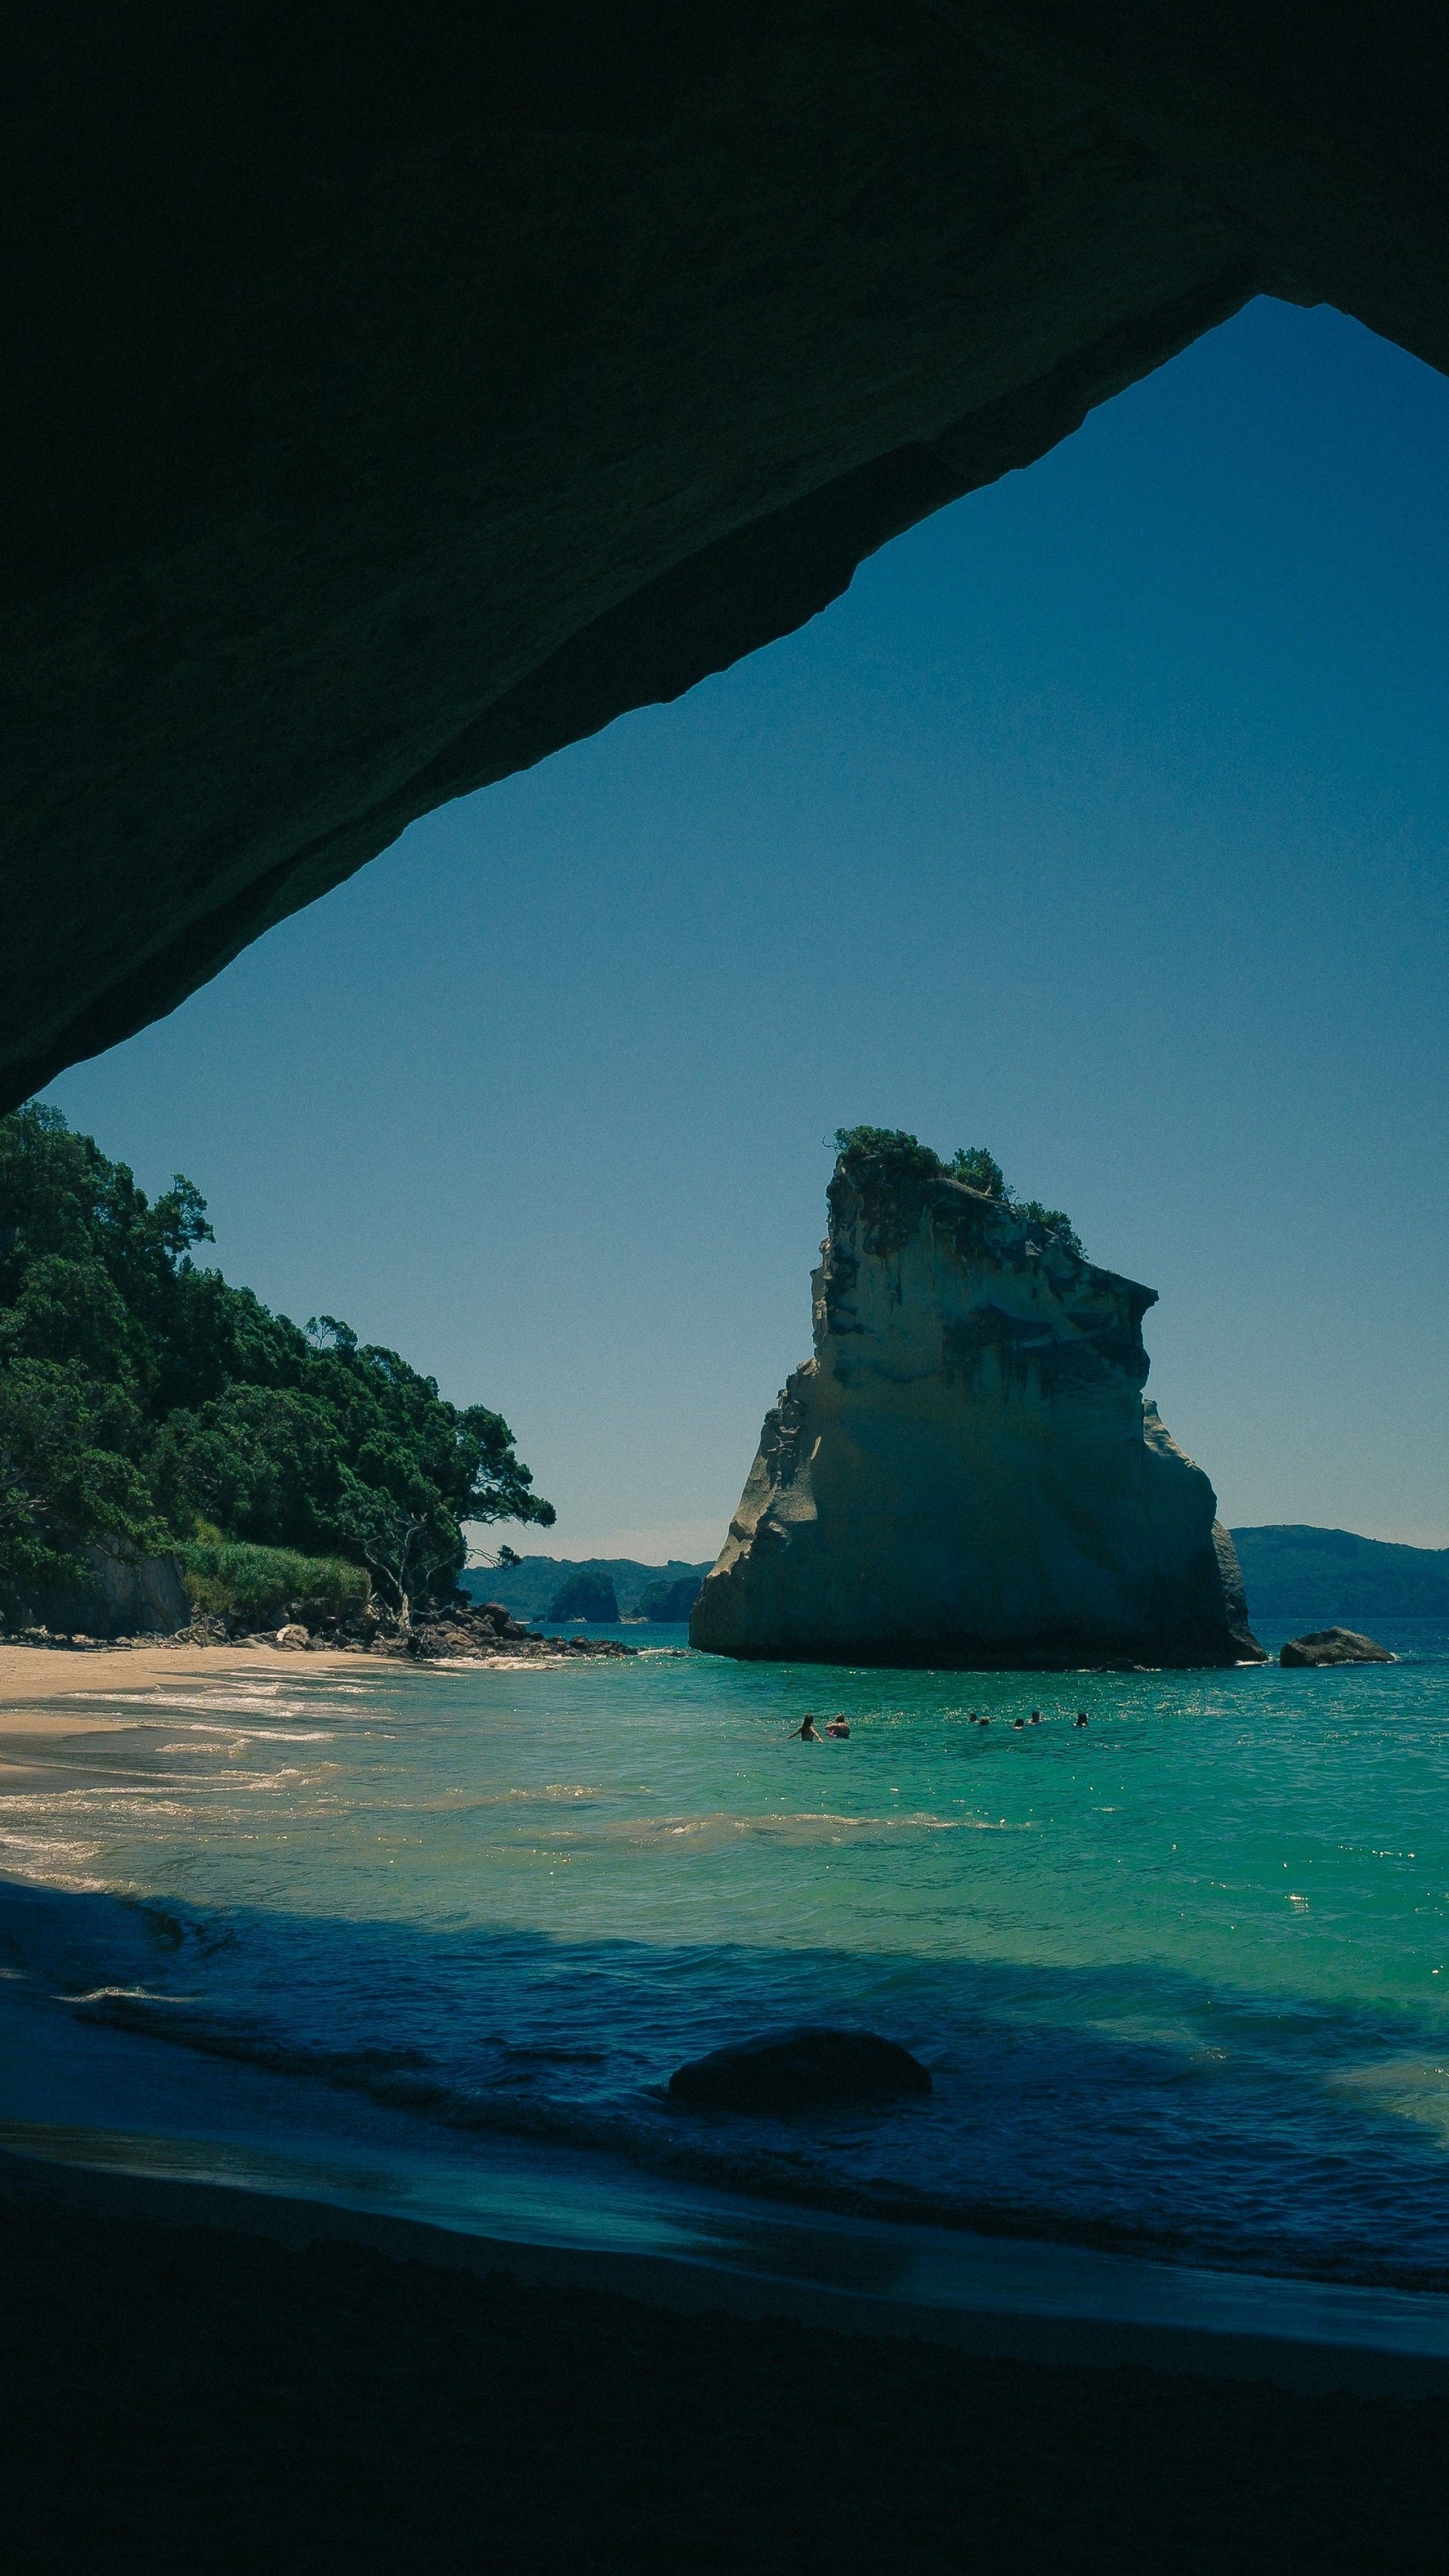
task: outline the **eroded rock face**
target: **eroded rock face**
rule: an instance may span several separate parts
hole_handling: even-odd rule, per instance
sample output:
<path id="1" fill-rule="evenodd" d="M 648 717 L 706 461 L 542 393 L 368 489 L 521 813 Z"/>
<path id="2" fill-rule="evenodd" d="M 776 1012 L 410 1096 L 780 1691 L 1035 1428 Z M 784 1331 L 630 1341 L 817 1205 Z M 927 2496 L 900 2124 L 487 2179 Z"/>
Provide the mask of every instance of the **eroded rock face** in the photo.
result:
<path id="1" fill-rule="evenodd" d="M 731 1531 L 690 1620 L 693 1645 L 737 1657 L 961 1668 L 1056 1668 L 1117 1663 L 1218 1666 L 1264 1658 L 1249 1630 L 1238 1567 L 1207 1476 L 1177 1448 L 1141 1391 L 1149 1369 L 1140 1323 L 1156 1292 L 1091 1264 L 1014 1210 L 947 1177 L 920 1178 L 871 1155 L 842 1157 L 829 1190 L 830 1224 L 814 1286 L 815 1357 L 792 1376 L 770 1415 Z"/>
<path id="2" fill-rule="evenodd" d="M 808 618 L 845 588 L 859 559 L 941 504 L 1041 455 L 1102 401 L 1262 291 L 1341 306 L 1441 366 L 1449 352 L 1449 202 L 1441 133 L 1449 18 L 1418 4 L 1213 0 L 1183 11 L 1126 0 L 947 0 L 882 9 L 829 0 L 715 0 L 708 9 L 585 0 L 408 11 L 321 0 L 304 9 L 98 9 L 88 0 L 18 0 L 0 92 L 7 498 L 0 594 L 7 714 L 0 774 L 0 1108 L 171 1008 L 261 932 L 346 877 L 420 814 L 699 679 Z"/>
<path id="3" fill-rule="evenodd" d="M 179 1559 L 175 1555 L 138 1556 L 104 1537 L 78 1552 L 78 1587 L 75 1596 L 45 1596 L 34 1606 L 48 1627 L 60 1630 L 82 1628 L 89 1634 L 106 1637 L 139 1634 L 170 1635 L 189 1624 L 193 1614 Z"/>
<path id="4" fill-rule="evenodd" d="M 1330 1627 L 1284 1643 L 1280 1653 L 1280 1664 L 1285 1667 L 1329 1667 L 1353 1664 L 1392 1663 L 1397 1660 L 1393 1653 L 1365 1635 L 1339 1627 Z"/>

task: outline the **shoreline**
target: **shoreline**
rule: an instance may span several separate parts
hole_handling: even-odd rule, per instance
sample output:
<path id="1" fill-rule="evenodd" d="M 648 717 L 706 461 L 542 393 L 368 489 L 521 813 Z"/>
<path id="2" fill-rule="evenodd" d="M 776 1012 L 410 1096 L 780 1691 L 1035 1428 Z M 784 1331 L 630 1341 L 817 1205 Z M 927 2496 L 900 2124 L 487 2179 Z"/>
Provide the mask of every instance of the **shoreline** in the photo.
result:
<path id="1" fill-rule="evenodd" d="M 1388 2576 L 1441 2564 L 1449 2488 L 1449 2381 L 1340 2375 L 1289 2386 L 1254 2369 L 1209 2377 L 1181 2352 L 1165 2370 L 1143 2346 L 1076 2356 L 951 2343 L 871 2314 L 869 2302 L 748 2305 L 708 2284 L 477 2241 L 468 2247 L 406 2222 L 254 2200 L 232 2191 L 52 2172 L 0 2157 L 0 2473 L 5 2477 L 8 2560 L 20 2576 L 65 2576 L 94 2565 L 114 2576 L 249 2576 L 271 2564 L 328 2576 L 475 2576 L 739 2576 L 1033 2576 L 1148 2567 L 1158 2576 Z"/>
<path id="2" fill-rule="evenodd" d="M 0 1746 L 7 1735 L 40 1732 L 42 1722 L 30 1715 L 36 1704 L 102 1696 L 123 1698 L 148 1692 L 170 1681 L 216 1681 L 287 1675 L 293 1678 L 371 1674 L 392 1682 L 404 1673 L 523 1670 L 544 1662 L 573 1668 L 585 1658 L 547 1654 L 418 1658 L 373 1654 L 362 1648 L 285 1648 L 259 1637 L 211 1646 L 152 1639 L 99 1643 L 84 1647 L 0 1642 Z M 127 1719 L 89 1719 L 77 1716 L 75 1732 L 127 1724 Z"/>
<path id="3" fill-rule="evenodd" d="M 367 2237 L 379 2211 L 410 2240 L 419 2229 L 439 2261 L 476 2269 L 477 2246 L 545 2281 L 596 2282 L 677 2308 L 719 2306 L 878 2334 L 909 2335 L 1036 2360 L 1102 2357 L 1156 2367 L 1264 2376 L 1292 2385 L 1449 2386 L 1449 2295 L 1433 2287 L 1214 2263 L 1208 2255 L 1113 2246 L 1058 2229 L 988 2228 L 777 2194 L 739 2179 L 667 2172 L 600 2143 L 490 2130 L 460 2133 L 309 2071 L 181 2043 L 168 2031 L 45 2008 L 13 1988 L 0 2033 L 0 2161 L 29 2163 L 58 2190 L 155 2194 L 158 2211 L 181 2222 L 215 2192 L 234 2223 L 271 2232 L 276 2211 L 302 2211 L 314 2231 Z M 13 1880 L 20 1904 L 45 1893 L 35 1880 Z"/>
<path id="4" fill-rule="evenodd" d="M 354 2244 L 384 2258 L 485 2278 L 505 2273 L 527 2289 L 594 2293 L 696 2319 L 782 2320 L 832 2334 L 935 2345 L 980 2360 L 1098 2371 L 1134 2368 L 1176 2377 L 1267 2384 L 1305 2396 L 1338 2390 L 1398 2400 L 1449 2396 L 1449 2355 L 1299 2337 L 997 2307 L 941 2305 L 712 2262 L 697 2255 L 552 2244 L 259 2187 L 104 2167 L 0 2147 L 0 2213 L 18 2207 L 125 2222 L 138 2218 L 171 2229 L 215 2228 L 267 2240 L 298 2254 L 320 2245 Z"/>
<path id="5" fill-rule="evenodd" d="M 1132 2367 L 1219 2379 L 1260 2379 L 1301 2391 L 1348 2387 L 1394 2397 L 1449 2392 L 1449 2299 L 1438 2299 L 1424 2349 L 1338 2301 L 1328 2285 L 1322 2332 L 1299 2332 L 1321 2285 L 1214 2273 L 1223 2296 L 1185 2294 L 1167 2301 L 1130 2279 L 1132 2258 L 1111 2256 L 1123 2279 L 1093 2283 L 1091 2248 L 1039 2239 L 996 2239 L 997 2255 L 975 2264 L 936 2261 L 927 2225 L 894 2230 L 918 2238 L 905 2270 L 885 2240 L 890 2224 L 821 2213 L 822 2227 L 874 2240 L 875 2263 L 840 2263 L 825 2246 L 768 2244 L 810 2223 L 791 2203 L 740 2204 L 740 2225 L 713 2232 L 724 2250 L 711 2251 L 709 2226 L 662 2227 L 623 2251 L 608 2228 L 552 2242 L 553 2208 L 536 2230 L 498 2195 L 470 2185 L 472 2206 L 438 2224 L 424 2199 L 409 2215 L 379 2216 L 360 2183 L 313 2190 L 310 2175 L 223 2182 L 147 2166 L 151 2112 L 136 2094 L 120 2158 L 103 2151 L 88 2164 L 81 2128 L 27 2156 L 13 2126 L 0 2171 L 39 2200 L 122 2219 L 135 2210 L 172 2229 L 207 2223 L 294 2247 L 337 2240 L 475 2275 L 502 2270 L 542 2290 L 601 2292 L 686 2316 L 786 2317 L 808 2329 L 923 2341 L 983 2359 L 1009 2357 L 1034 2367 Z M 123 1729 L 155 1719 L 158 1688 L 212 1685 L 235 1710 L 237 1682 L 336 1678 L 368 1668 L 390 1685 L 398 1660 L 262 1644 L 66 1648 L 13 1646 L 0 1653 L 0 1758 L 6 1741 Z M 50 2120 L 100 2119 L 118 2131 L 127 2119 L 100 2093 L 95 2111 L 52 2109 Z M 1244 2319 L 1268 2316 L 1279 2290 L 1287 2330 L 1241 2330 Z M 172 2143 L 203 2135 L 178 2092 Z M 247 2136 L 241 2101 L 211 2135 Z M 33 2070 L 15 2104 L 22 2123 L 33 2122 Z M 170 2044 L 114 2033 L 128 2054 Z M 551 2184 L 547 2155 L 537 2161 L 545 2203 Z M 1144 2276 L 1173 2270 L 1144 2258 L 1135 2266 Z"/>
<path id="6" fill-rule="evenodd" d="M 1263 2376 L 1291 2386 L 1365 2385 L 1396 2392 L 1449 2385 L 1449 2297 L 1434 2291 L 1267 2272 L 1102 2248 L 1058 2236 L 987 2232 L 792 2202 L 728 2183 L 664 2175 L 600 2147 L 491 2132 L 463 2141 L 386 2105 L 358 2102 L 305 2075 L 182 2047 L 152 2032 L 40 2014 L 20 2002 L 21 2020 L 9 2026 L 11 2076 L 0 2093 L 0 2165 L 58 2193 L 137 2201 L 179 2224 L 211 2204 L 217 2221 L 259 2231 L 347 2236 L 470 2270 L 497 2264 L 553 2285 L 599 2285 L 677 2309 L 784 2315 L 849 2331 L 909 2336 L 1036 2361 L 1111 2361 L 1218 2376 Z"/>
<path id="7" fill-rule="evenodd" d="M 344 1650 L 282 1648 L 261 1642 L 220 1646 L 177 1645 L 151 1640 L 76 1647 L 0 1643 L 0 1747 L 7 1737 L 54 1731 L 53 1724 L 37 1715 L 37 1705 L 103 1696 L 122 1699 L 152 1691 L 163 1683 L 187 1680 L 226 1680 L 268 1672 L 354 1673 L 369 1666 L 394 1675 L 397 1664 Z M 129 1723 L 127 1718 L 91 1718 L 75 1712 L 68 1722 L 75 1732 L 102 1731 Z"/>

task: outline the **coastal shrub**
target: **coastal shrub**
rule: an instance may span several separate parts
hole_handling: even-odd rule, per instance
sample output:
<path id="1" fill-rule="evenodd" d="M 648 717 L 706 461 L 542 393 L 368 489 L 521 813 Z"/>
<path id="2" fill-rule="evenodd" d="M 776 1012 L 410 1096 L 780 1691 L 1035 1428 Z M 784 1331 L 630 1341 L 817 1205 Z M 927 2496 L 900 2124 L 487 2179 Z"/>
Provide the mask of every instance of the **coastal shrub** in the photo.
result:
<path id="1" fill-rule="evenodd" d="M 1052 1234 L 1070 1250 L 1085 1260 L 1085 1247 L 1072 1222 L 1063 1211 L 1049 1208 L 1037 1200 L 1020 1200 L 1013 1197 L 1008 1202 L 1014 1214 L 1029 1225 Z"/>
<path id="2" fill-rule="evenodd" d="M 942 1178 L 946 1169 L 937 1153 L 908 1132 L 860 1125 L 835 1131 L 836 1149 L 848 1166 L 859 1167 L 870 1161 L 884 1166 L 901 1177 Z"/>
<path id="3" fill-rule="evenodd" d="M 224 1539 L 219 1534 L 185 1542 L 177 1549 L 189 1598 L 197 1612 L 257 1626 L 275 1626 L 290 1611 L 310 1627 L 341 1621 L 364 1610 L 371 1592 L 368 1573 L 357 1565 L 339 1557 L 310 1557 L 293 1550 Z"/>
<path id="4" fill-rule="evenodd" d="M 985 1147 L 958 1148 L 952 1157 L 949 1168 L 951 1176 L 974 1190 L 995 1199 L 1005 1201 L 1008 1196 L 1002 1168 L 986 1148 Z"/>
<path id="5" fill-rule="evenodd" d="M 555 1513 L 534 1491 L 504 1418 L 482 1405 L 456 1407 L 393 1350 L 364 1344 L 346 1322 L 324 1315 L 301 1327 L 193 1258 L 212 1235 L 201 1193 L 181 1175 L 154 1201 L 54 1108 L 33 1104 L 0 1119 L 0 1603 L 9 1615 L 39 1590 L 58 1589 L 88 1540 L 110 1538 L 143 1555 L 187 1544 L 205 1524 L 228 1540 L 366 1567 L 404 1625 L 413 1599 L 451 1590 L 466 1557 L 463 1523 L 514 1520 L 549 1526 Z"/>
<path id="6" fill-rule="evenodd" d="M 948 1178 L 996 1201 L 1022 1222 L 1048 1232 L 1083 1260 L 1086 1250 L 1069 1216 L 1034 1199 L 1022 1200 L 1008 1187 L 1001 1166 L 985 1146 L 957 1148 L 949 1163 L 909 1132 L 862 1125 L 836 1130 L 836 1146 L 847 1177 L 863 1191 L 877 1218 L 876 1231 L 883 1226 L 892 1239 L 905 1240 L 901 1230 L 902 1184 Z"/>

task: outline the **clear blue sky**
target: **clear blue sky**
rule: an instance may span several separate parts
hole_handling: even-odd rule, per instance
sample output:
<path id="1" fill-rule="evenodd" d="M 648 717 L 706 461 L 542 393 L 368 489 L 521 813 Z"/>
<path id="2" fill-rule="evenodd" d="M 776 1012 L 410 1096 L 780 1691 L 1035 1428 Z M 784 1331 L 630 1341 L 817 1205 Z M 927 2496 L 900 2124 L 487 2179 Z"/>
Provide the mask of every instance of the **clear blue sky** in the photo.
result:
<path id="1" fill-rule="evenodd" d="M 357 879 L 270 936 L 168 1021 L 60 1081 L 49 1096 L 152 1188 L 184 1169 L 210 1199 L 222 1266 L 295 1317 L 329 1310 L 436 1374 L 446 1393 L 503 1409 L 560 1523 L 523 1546 L 565 1554 L 712 1555 L 738 1495 L 766 1405 L 809 1348 L 808 1281 L 838 1123 L 902 1124 L 943 1149 L 984 1140 L 1020 1189 L 1071 1210 L 1093 1256 L 1156 1285 L 1150 1390 L 1235 1521 L 1302 1520 L 1449 1544 L 1446 843 L 1449 838 L 1449 383 L 1339 316 L 1261 303 L 1108 407 L 1048 458 L 929 521 L 870 562 L 825 616 L 671 707 L 640 712 L 528 774 L 425 819 Z"/>

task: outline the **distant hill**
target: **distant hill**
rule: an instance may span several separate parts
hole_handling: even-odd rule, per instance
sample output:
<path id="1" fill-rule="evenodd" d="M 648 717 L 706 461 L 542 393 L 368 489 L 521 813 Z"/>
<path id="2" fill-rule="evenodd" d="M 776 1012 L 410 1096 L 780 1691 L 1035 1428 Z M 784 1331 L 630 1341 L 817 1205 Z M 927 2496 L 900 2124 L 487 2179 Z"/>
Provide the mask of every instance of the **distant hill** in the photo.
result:
<path id="1" fill-rule="evenodd" d="M 579 1619 L 592 1623 L 617 1624 L 622 1616 L 613 1579 L 603 1572 L 581 1568 L 565 1577 L 544 1616 L 550 1621 L 563 1622 Z"/>
<path id="2" fill-rule="evenodd" d="M 1293 1619 L 1310 1626 L 1415 1616 L 1449 1618 L 1449 1550 L 1426 1550 L 1305 1525 L 1270 1525 L 1232 1531 L 1243 1572 L 1251 1617 Z M 611 1580 L 622 1618 L 656 1615 L 667 1602 L 677 1618 L 688 1617 L 688 1584 L 701 1584 L 713 1561 L 692 1565 L 680 1560 L 651 1565 L 628 1559 L 565 1560 L 530 1555 L 511 1568 L 469 1570 L 460 1580 L 477 1600 L 500 1600 L 518 1619 L 544 1620 L 565 1586 L 580 1576 Z"/>
<path id="3" fill-rule="evenodd" d="M 1355 1621 L 1420 1616 L 1449 1618 L 1449 1550 L 1431 1550 L 1369 1539 L 1349 1532 L 1302 1525 L 1269 1525 L 1232 1531 L 1245 1582 L 1250 1617 L 1295 1619 L 1308 1624 L 1351 1624 Z"/>
<path id="4" fill-rule="evenodd" d="M 627 1560 L 560 1560 L 545 1556 L 528 1556 L 512 1567 L 469 1569 L 459 1580 L 475 1599 L 500 1601 L 516 1618 L 532 1621 L 545 1619 L 561 1593 L 580 1577 L 611 1581 L 622 1619 L 659 1614 L 646 1596 L 671 1586 L 676 1616 L 687 1619 L 688 1607 L 680 1607 L 684 1586 L 692 1579 L 697 1590 L 714 1560 L 695 1565 L 676 1559 L 663 1565 Z"/>

